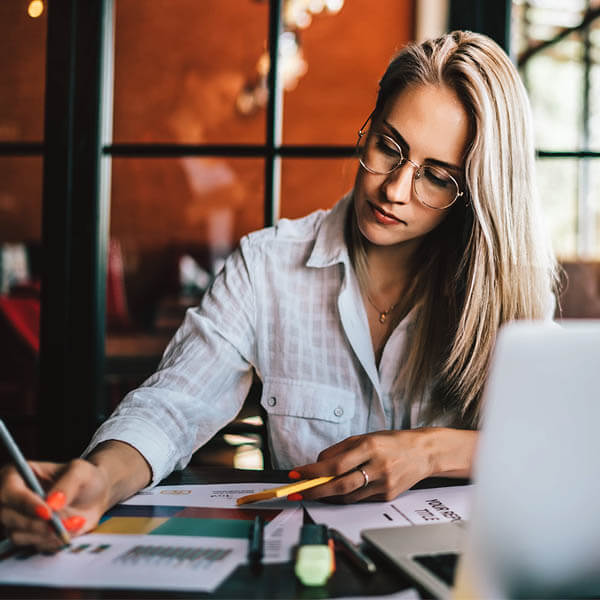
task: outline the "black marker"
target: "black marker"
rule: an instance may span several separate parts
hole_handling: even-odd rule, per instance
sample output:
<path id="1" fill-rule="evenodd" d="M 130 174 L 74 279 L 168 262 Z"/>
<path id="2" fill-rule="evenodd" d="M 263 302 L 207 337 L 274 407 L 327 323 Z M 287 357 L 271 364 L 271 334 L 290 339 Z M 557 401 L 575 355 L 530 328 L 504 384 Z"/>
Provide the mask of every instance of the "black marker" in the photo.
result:
<path id="1" fill-rule="evenodd" d="M 249 534 L 248 559 L 251 569 L 251 570 L 256 571 L 260 569 L 262 559 L 264 552 L 264 521 L 260 516 L 256 516 L 251 526 Z"/>

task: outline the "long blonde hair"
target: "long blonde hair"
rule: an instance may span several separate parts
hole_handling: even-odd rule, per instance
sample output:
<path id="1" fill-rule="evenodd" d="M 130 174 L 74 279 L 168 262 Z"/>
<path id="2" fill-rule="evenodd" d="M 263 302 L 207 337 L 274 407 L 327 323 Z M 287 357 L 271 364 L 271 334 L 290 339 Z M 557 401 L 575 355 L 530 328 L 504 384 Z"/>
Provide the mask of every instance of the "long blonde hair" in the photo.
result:
<path id="1" fill-rule="evenodd" d="M 430 398 L 421 417 L 425 423 L 439 421 L 461 427 L 476 427 L 479 420 L 481 394 L 497 332 L 501 324 L 516 319 L 541 319 L 548 313 L 550 293 L 557 288 L 557 268 L 546 233 L 543 228 L 535 182 L 533 132 L 528 98 L 517 71 L 502 49 L 486 36 L 470 32 L 455 31 L 437 39 L 407 46 L 392 60 L 380 82 L 374 118 L 381 114 L 387 101 L 409 86 L 428 84 L 449 86 L 457 94 L 470 118 L 471 136 L 465 162 L 466 201 L 459 199 L 440 226 L 427 235 L 419 249 L 411 285 L 405 296 L 405 303 L 418 309 L 410 344 L 402 361 L 405 396 L 411 405 Z M 365 248 L 354 214 L 351 209 L 347 230 L 350 251 L 361 285 L 366 285 L 368 278 Z"/>

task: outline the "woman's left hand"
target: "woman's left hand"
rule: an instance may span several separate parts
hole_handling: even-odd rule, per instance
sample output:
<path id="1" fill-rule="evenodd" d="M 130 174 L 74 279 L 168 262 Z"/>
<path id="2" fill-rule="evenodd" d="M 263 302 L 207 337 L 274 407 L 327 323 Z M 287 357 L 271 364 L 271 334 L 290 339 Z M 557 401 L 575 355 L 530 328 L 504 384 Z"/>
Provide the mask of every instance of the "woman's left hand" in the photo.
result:
<path id="1" fill-rule="evenodd" d="M 350 437 L 328 448 L 320 453 L 317 462 L 295 468 L 301 479 L 306 479 L 330 475 L 337 476 L 332 481 L 302 492 L 302 500 L 313 500 L 325 498 L 342 503 L 349 503 L 367 499 L 375 501 L 389 501 L 421 480 L 432 475 L 435 470 L 429 429 L 415 429 L 398 431 L 387 430 Z"/>

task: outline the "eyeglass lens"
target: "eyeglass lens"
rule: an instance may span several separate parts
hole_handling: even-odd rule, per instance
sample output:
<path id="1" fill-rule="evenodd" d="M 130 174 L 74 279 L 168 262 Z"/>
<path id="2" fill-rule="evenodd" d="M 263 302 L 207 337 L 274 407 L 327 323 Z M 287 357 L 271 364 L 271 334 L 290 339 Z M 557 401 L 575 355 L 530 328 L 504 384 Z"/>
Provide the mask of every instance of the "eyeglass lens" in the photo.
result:
<path id="1" fill-rule="evenodd" d="M 459 193 L 458 185 L 452 176 L 445 170 L 431 165 L 424 165 L 418 169 L 414 177 L 414 190 L 420 200 L 429 206 L 436 208 L 445 208 L 451 205 Z M 367 170 L 376 174 L 389 174 L 400 166 L 405 160 L 400 146 L 389 136 L 379 133 L 370 133 L 359 145 L 359 154 L 362 164 Z"/>

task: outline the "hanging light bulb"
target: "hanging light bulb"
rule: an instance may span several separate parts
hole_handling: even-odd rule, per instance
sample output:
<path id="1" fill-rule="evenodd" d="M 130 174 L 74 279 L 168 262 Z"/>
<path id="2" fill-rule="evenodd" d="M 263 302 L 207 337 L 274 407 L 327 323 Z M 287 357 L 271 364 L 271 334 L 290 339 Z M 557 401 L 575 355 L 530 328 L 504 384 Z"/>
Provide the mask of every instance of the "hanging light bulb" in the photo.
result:
<path id="1" fill-rule="evenodd" d="M 301 48 L 299 30 L 306 28 L 311 24 L 313 16 L 325 11 L 330 14 L 338 13 L 344 5 L 344 0 L 284 0 L 282 10 L 283 30 L 279 39 L 279 72 L 284 90 L 290 91 L 295 88 L 300 78 L 307 72 L 308 66 Z M 257 66 L 257 75 L 246 83 L 236 99 L 236 107 L 241 114 L 250 115 L 265 107 L 268 101 L 268 92 L 267 79 L 270 66 L 270 60 L 269 53 L 265 50 L 259 58 Z"/>
<path id="2" fill-rule="evenodd" d="M 32 18 L 37 18 L 41 16 L 44 10 L 44 4 L 42 0 L 33 0 L 29 3 L 27 11 L 28 15 Z"/>

